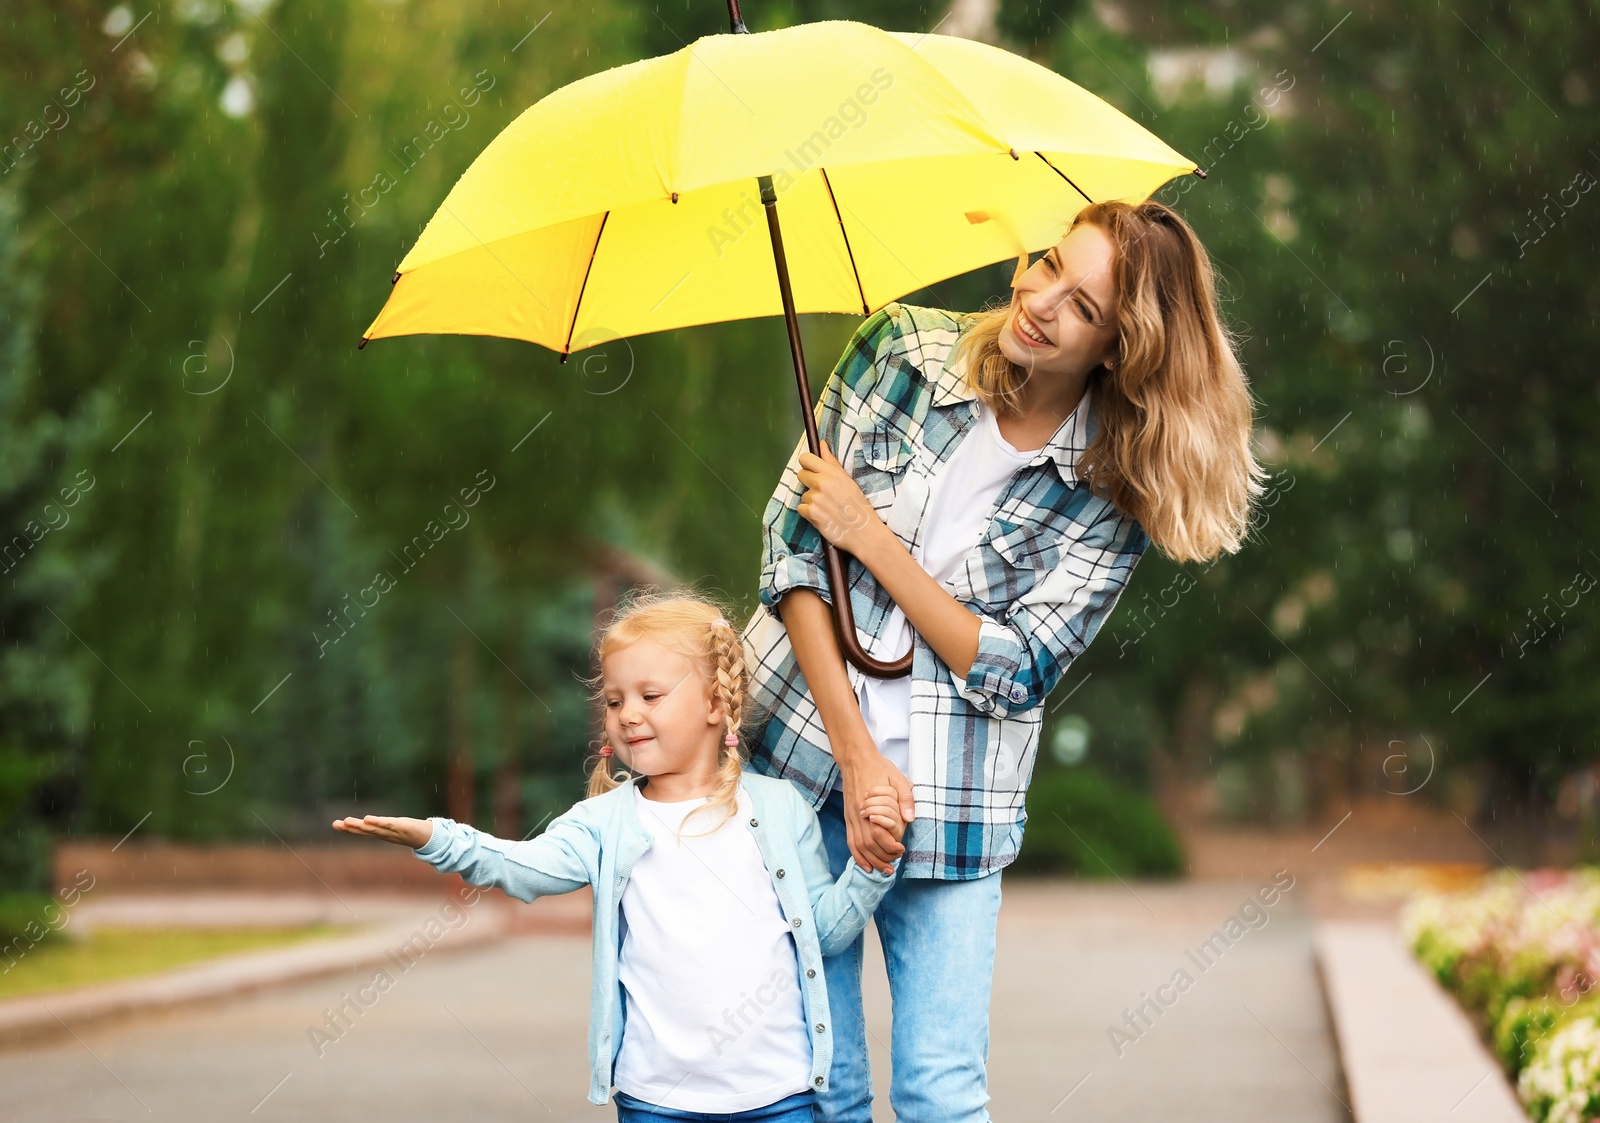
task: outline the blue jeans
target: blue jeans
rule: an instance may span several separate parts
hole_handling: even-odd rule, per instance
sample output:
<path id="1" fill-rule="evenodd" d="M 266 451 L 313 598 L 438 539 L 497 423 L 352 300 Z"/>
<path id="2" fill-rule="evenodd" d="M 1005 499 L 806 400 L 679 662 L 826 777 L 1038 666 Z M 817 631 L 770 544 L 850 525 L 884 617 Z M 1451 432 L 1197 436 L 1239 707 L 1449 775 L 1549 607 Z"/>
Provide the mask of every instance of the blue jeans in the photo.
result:
<path id="1" fill-rule="evenodd" d="M 897 1123 L 988 1123 L 986 1070 L 990 1006 L 1001 883 L 999 871 L 974 880 L 898 879 L 877 908 L 875 923 L 884 954 L 893 1013 L 890 1098 Z M 846 950 L 824 961 L 835 1043 L 828 1085 L 818 1096 L 819 1115 L 829 1123 L 871 1123 L 872 1092 L 861 993 L 863 936 Z M 819 813 L 830 869 L 838 877 L 850 860 L 841 792 L 831 791 Z"/>
<path id="2" fill-rule="evenodd" d="M 767 1106 L 734 1113 L 703 1113 L 652 1105 L 618 1091 L 612 1094 L 617 1108 L 619 1123 L 653 1123 L 662 1119 L 695 1121 L 699 1123 L 744 1123 L 748 1121 L 763 1123 L 814 1123 L 815 1092 L 807 1090 L 787 1097 Z"/>

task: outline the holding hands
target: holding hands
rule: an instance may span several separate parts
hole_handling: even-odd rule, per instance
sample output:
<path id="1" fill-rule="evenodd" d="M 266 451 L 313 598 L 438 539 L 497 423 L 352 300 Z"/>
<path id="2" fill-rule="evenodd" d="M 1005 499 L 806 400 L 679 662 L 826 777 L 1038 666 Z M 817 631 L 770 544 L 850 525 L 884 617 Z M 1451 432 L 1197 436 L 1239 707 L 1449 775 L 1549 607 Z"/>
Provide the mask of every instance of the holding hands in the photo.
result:
<path id="1" fill-rule="evenodd" d="M 861 815 L 864 820 L 883 828 L 891 834 L 896 843 L 903 837 L 906 824 L 901 812 L 900 797 L 894 787 L 885 785 L 871 788 L 862 802 Z"/>
<path id="2" fill-rule="evenodd" d="M 428 842 L 432 834 L 432 822 L 408 817 L 395 817 L 368 815 L 361 818 L 351 816 L 332 821 L 333 828 L 346 833 L 364 835 L 419 849 Z"/>
<path id="3" fill-rule="evenodd" d="M 841 769 L 846 833 L 852 857 L 862 868 L 887 874 L 893 872 L 893 862 L 906 852 L 902 841 L 906 823 L 915 817 L 915 807 L 909 783 L 896 766 L 881 755 L 867 739 L 864 748 L 840 752 L 837 758 Z"/>

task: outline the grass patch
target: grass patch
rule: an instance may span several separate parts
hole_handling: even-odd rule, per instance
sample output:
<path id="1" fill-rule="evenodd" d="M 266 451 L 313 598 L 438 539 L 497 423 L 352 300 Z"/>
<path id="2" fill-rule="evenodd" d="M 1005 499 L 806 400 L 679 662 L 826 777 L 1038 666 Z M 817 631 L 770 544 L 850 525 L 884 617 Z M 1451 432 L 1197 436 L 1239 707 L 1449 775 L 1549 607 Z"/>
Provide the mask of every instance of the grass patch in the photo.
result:
<path id="1" fill-rule="evenodd" d="M 233 953 L 285 946 L 352 931 L 355 926 L 322 924 L 285 929 L 163 929 L 98 926 L 81 942 L 43 943 L 35 946 L 6 970 L 4 961 L 0 963 L 0 1000 L 92 984 L 144 976 Z"/>

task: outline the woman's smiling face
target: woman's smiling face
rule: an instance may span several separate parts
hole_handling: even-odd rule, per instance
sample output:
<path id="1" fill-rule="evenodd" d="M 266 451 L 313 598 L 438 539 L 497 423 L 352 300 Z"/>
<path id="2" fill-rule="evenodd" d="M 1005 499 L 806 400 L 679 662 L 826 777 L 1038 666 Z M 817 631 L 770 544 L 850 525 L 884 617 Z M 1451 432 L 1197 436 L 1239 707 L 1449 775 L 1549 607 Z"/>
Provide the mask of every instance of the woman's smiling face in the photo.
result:
<path id="1" fill-rule="evenodd" d="M 1014 284 L 1010 318 L 999 334 L 998 345 L 1007 358 L 1029 372 L 1052 374 L 1084 374 L 1114 354 L 1118 336 L 1114 315 L 1117 286 L 1112 269 L 1116 248 L 1110 236 L 1098 226 L 1084 221 L 1034 263 Z"/>

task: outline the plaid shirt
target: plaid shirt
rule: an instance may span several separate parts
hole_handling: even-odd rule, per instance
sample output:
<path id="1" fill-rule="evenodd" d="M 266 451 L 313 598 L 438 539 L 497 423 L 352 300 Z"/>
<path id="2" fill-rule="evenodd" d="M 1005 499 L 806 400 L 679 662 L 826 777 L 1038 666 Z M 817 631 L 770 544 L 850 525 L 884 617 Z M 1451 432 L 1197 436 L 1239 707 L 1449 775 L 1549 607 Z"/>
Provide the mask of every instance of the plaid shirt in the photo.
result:
<path id="1" fill-rule="evenodd" d="M 1074 413 L 1003 488 L 983 537 L 945 588 L 981 620 L 976 659 L 965 679 L 958 679 L 913 629 L 909 768 L 917 816 L 905 832 L 901 876 L 946 879 L 979 878 L 1009 864 L 1018 854 L 1026 818 L 1024 795 L 1037 752 L 1045 698 L 1106 620 L 1149 540 L 1137 521 L 1078 481 L 1075 465 L 1096 428 L 1091 395 L 1087 392 Z M 946 362 L 961 331 L 978 317 L 895 303 L 875 312 L 859 328 L 825 388 L 816 412 L 821 435 L 904 546 L 917 556 L 933 477 L 974 424 L 976 395 Z M 775 606 L 790 589 L 808 588 L 831 601 L 819 533 L 796 512 L 803 489 L 796 478 L 802 437 L 764 514 L 765 542 L 759 608 L 742 631 L 754 677 L 753 702 L 766 720 L 750 749 L 754 770 L 791 779 L 819 807 L 838 776 L 827 736 Z M 856 625 L 869 651 L 890 613 L 893 602 L 865 567 L 847 555 L 847 579 Z M 859 690 L 863 672 L 846 663 L 851 685 Z"/>

